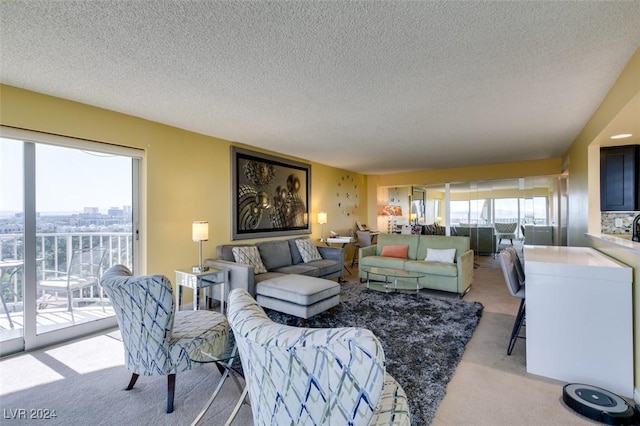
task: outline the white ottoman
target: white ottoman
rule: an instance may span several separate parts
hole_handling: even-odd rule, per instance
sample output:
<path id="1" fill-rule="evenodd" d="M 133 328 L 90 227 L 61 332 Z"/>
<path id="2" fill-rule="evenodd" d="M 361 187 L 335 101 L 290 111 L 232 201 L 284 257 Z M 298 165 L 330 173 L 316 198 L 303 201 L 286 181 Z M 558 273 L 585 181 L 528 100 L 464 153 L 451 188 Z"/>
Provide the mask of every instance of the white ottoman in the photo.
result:
<path id="1" fill-rule="evenodd" d="M 256 300 L 260 306 L 302 318 L 302 326 L 304 326 L 304 320 L 339 304 L 340 285 L 333 281 L 325 279 L 294 274 L 285 274 L 260 282 L 256 284 Z"/>

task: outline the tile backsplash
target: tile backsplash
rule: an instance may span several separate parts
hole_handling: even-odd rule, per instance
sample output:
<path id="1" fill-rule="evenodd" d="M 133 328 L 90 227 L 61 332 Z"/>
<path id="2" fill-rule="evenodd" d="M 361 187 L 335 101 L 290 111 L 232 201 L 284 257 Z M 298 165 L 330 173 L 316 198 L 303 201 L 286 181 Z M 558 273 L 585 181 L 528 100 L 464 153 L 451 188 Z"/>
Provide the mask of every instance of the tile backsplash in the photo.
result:
<path id="1" fill-rule="evenodd" d="M 601 234 L 619 234 L 632 235 L 632 223 L 634 219 L 640 212 L 601 212 Z M 615 226 L 617 222 L 618 226 Z"/>

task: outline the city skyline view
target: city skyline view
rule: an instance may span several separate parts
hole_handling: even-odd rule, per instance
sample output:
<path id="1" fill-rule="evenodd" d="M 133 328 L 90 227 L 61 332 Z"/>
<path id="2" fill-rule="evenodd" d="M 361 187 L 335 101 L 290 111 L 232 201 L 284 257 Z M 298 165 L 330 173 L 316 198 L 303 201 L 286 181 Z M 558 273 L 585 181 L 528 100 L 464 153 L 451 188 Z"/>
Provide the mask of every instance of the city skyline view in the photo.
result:
<path id="1" fill-rule="evenodd" d="M 101 213 L 106 214 L 110 208 L 123 208 L 132 206 L 132 158 L 38 143 L 36 147 L 36 211 L 42 215 L 76 214 L 83 213 L 85 208 L 98 208 Z M 23 211 L 23 142 L 0 137 L 0 216 L 10 216 Z"/>

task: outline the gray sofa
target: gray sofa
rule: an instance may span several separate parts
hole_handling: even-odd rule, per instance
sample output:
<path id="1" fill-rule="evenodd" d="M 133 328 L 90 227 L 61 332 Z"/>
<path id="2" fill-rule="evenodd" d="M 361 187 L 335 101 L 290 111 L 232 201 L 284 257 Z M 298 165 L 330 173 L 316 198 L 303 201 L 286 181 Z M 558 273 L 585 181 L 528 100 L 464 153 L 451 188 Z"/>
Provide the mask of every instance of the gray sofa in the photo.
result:
<path id="1" fill-rule="evenodd" d="M 469 289 L 473 280 L 474 264 L 473 266 L 474 255 L 470 247 L 470 237 L 448 236 L 379 234 L 376 245 L 371 246 L 360 249 L 359 256 L 359 276 L 361 280 L 367 279 L 367 274 L 362 267 L 377 267 L 399 269 L 423 273 L 426 275 L 418 280 L 418 287 L 457 293 L 462 297 Z M 437 249 L 456 249 L 454 263 L 433 262 L 425 260 L 428 248 Z M 395 246 L 408 245 L 408 257 L 404 258 L 381 256 L 383 249 L 386 245 Z M 416 279 L 406 280 L 398 279 L 398 288 L 416 289 Z M 370 274 L 369 280 L 384 281 L 384 277 Z"/>
<path id="2" fill-rule="evenodd" d="M 256 295 L 256 284 L 286 274 L 295 274 L 328 279 L 343 278 L 343 262 L 344 256 L 342 248 L 318 246 L 318 250 L 323 259 L 321 260 L 304 263 L 295 243 L 295 239 L 265 241 L 252 244 L 230 244 L 217 246 L 217 259 L 208 259 L 204 261 L 205 266 L 226 268 L 230 270 L 229 279 L 229 291 L 236 288 L 245 288 L 254 298 Z M 253 245 L 258 248 L 264 265 L 268 271 L 267 273 L 255 275 L 251 266 L 236 263 L 232 251 L 233 247 Z"/>
<path id="3" fill-rule="evenodd" d="M 342 281 L 344 257 L 343 248 L 317 246 L 322 259 L 305 263 L 295 242 L 298 238 L 293 239 L 265 241 L 254 244 L 235 244 L 221 245 L 217 247 L 217 259 L 208 259 L 204 261 L 205 266 L 230 269 L 228 291 L 238 288 L 244 288 L 255 298 L 261 306 L 290 314 L 304 319 L 335 306 L 339 303 L 340 284 L 329 280 L 336 278 Z M 235 262 L 232 248 L 242 246 L 256 246 L 267 272 L 255 275 L 253 266 Z"/>

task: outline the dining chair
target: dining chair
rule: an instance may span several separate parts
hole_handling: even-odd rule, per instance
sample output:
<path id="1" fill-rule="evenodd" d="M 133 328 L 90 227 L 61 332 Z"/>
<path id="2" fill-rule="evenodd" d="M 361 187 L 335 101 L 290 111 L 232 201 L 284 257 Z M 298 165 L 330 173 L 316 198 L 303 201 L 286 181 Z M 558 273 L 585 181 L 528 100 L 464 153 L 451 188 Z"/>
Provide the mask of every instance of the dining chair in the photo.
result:
<path id="1" fill-rule="evenodd" d="M 177 373 L 189 370 L 200 363 L 191 359 L 190 354 L 198 351 L 213 354 L 222 354 L 226 348 L 229 331 L 227 319 L 222 313 L 200 310 L 176 311 L 175 299 L 171 284 L 168 278 L 162 275 L 133 276 L 130 270 L 124 265 L 114 265 L 105 272 L 100 283 L 113 305 L 124 345 L 125 357 L 125 367 L 133 373 L 126 390 L 132 390 L 139 376 L 167 375 L 167 413 L 172 413 L 174 406 L 175 382 Z"/>
<path id="2" fill-rule="evenodd" d="M 105 308 L 103 303 L 102 292 L 98 285 L 101 274 L 103 272 L 105 259 L 107 252 L 107 247 L 92 247 L 94 248 L 80 249 L 73 250 L 66 271 L 48 270 L 44 270 L 45 278 L 38 282 L 38 287 L 43 293 L 43 299 L 46 292 L 51 291 L 56 294 L 61 291 L 66 292 L 68 305 L 67 309 L 73 312 L 73 292 L 79 291 L 80 300 L 82 297 L 82 289 L 96 285 L 103 312 Z"/>
<path id="3" fill-rule="evenodd" d="M 525 300 L 525 288 L 524 275 L 521 283 L 517 270 L 516 261 L 513 256 L 512 251 L 508 250 L 504 250 L 499 253 L 501 267 L 509 293 L 514 297 L 521 299 L 516 318 L 512 330 L 506 354 L 511 355 L 516 342 L 518 338 L 526 338 L 520 335 L 521 328 L 524 324 L 526 307 Z"/>

